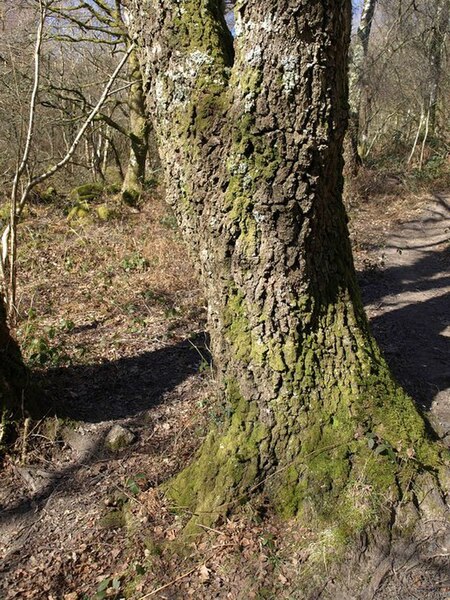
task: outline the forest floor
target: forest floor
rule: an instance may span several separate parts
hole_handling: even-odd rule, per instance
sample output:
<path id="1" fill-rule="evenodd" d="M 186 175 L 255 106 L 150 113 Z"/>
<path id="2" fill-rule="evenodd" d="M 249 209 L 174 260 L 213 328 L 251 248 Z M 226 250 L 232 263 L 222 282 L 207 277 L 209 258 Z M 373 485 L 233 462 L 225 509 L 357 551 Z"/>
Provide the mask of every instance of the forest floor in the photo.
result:
<path id="1" fill-rule="evenodd" d="M 31 207 L 22 226 L 19 307 L 22 316 L 17 335 L 57 415 L 23 432 L 14 453 L 4 461 L 0 486 L 0 599 L 99 600 L 103 598 L 212 599 L 301 599 L 298 574 L 302 569 L 308 532 L 269 515 L 263 520 L 250 509 L 181 546 L 176 539 L 186 517 L 175 512 L 158 493 L 157 485 L 184 467 L 200 444 L 209 423 L 214 417 L 214 380 L 209 367 L 204 308 L 199 286 L 174 222 L 160 198 L 150 199 L 139 213 L 117 208 L 114 218 L 102 223 L 94 218 L 68 222 L 61 208 L 38 205 Z M 391 183 L 391 188 L 350 206 L 350 227 L 365 304 L 375 333 L 397 377 L 415 399 L 445 443 L 450 442 L 450 316 L 448 311 L 450 287 L 450 196 L 445 194 L 415 196 Z M 450 579 L 442 571 L 406 565 L 405 569 L 380 587 L 379 599 L 450 599 Z M 133 443 L 118 452 L 108 448 L 106 438 L 114 425 L 121 425 L 132 433 Z"/>

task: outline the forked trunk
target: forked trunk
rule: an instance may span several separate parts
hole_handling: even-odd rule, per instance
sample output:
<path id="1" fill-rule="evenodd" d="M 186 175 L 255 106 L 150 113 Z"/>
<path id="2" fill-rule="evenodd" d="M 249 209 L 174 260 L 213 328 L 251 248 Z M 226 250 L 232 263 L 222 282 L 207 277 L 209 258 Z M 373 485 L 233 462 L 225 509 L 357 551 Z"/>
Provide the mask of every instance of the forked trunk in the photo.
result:
<path id="1" fill-rule="evenodd" d="M 283 515 L 303 514 L 329 520 L 339 533 L 351 534 L 375 521 L 379 502 L 394 502 L 407 493 L 416 473 L 423 468 L 438 468 L 438 452 L 427 438 L 423 422 L 409 397 L 395 384 L 370 333 L 359 297 L 342 200 L 342 145 L 347 123 L 347 52 L 350 32 L 351 2 L 280 0 L 248 0 L 237 4 L 234 47 L 217 0 L 158 0 L 135 2 L 133 27 L 142 47 L 149 107 L 154 116 L 169 201 L 176 212 L 201 273 L 208 305 L 208 321 L 214 365 L 223 400 L 223 424 L 211 432 L 192 464 L 167 486 L 177 505 L 189 507 L 201 519 L 211 522 L 256 489 L 268 496 Z"/>

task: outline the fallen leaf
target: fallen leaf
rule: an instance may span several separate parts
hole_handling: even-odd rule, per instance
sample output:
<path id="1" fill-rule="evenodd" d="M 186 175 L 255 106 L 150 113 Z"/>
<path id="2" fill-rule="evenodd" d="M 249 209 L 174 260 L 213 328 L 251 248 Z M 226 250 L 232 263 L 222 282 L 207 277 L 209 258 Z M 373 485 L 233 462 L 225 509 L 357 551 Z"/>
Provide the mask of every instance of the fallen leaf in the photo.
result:
<path id="1" fill-rule="evenodd" d="M 210 576 L 210 572 L 206 565 L 202 565 L 199 569 L 199 575 L 200 579 L 203 583 L 209 580 Z"/>

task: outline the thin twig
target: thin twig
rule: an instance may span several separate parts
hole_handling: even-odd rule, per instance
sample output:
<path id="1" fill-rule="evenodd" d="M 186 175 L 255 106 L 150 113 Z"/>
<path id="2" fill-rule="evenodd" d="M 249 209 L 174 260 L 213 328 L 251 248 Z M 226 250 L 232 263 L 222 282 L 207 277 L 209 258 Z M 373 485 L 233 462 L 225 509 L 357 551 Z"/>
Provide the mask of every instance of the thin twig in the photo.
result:
<path id="1" fill-rule="evenodd" d="M 208 531 L 215 533 L 219 535 L 223 535 L 223 532 L 222 532 L 218 530 L 207 526 L 200 523 L 197 523 L 198 526 Z"/>

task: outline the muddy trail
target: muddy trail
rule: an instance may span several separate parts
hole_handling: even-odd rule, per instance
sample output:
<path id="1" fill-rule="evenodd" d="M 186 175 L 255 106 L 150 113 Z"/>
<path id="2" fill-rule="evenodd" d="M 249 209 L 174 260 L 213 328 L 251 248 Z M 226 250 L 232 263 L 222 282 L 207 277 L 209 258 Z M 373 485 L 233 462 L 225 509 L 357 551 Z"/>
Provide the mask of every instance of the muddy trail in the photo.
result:
<path id="1" fill-rule="evenodd" d="M 230 521 L 223 530 L 206 532 L 216 536 L 211 555 L 209 546 L 193 545 L 191 557 L 161 560 L 157 542 L 174 539 L 182 525 L 160 498 L 155 487 L 189 462 L 215 412 L 208 402 L 214 383 L 207 366 L 207 340 L 201 332 L 201 319 L 173 333 L 147 338 L 139 350 L 130 343 L 123 355 L 85 364 L 47 370 L 48 389 L 57 400 L 60 420 L 54 420 L 55 431 L 45 430 L 28 441 L 38 449 L 19 448 L 26 461 L 11 460 L 5 466 L 0 487 L 0 599 L 84 600 L 127 597 L 184 598 L 252 598 L 255 589 L 271 588 L 274 599 L 287 597 L 288 582 L 297 565 L 295 557 L 281 563 L 271 545 L 276 536 L 260 526 Z M 450 195 L 440 195 L 386 234 L 382 243 L 373 244 L 370 253 L 377 267 L 359 272 L 364 301 L 376 336 L 396 376 L 429 417 L 439 437 L 450 443 Z M 421 572 L 408 597 L 438 600 L 447 598 L 450 584 L 440 571 L 438 583 L 429 572 Z M 131 434 L 129 445 L 117 453 L 104 443 L 113 426 L 120 425 Z M 91 324 L 86 325 L 87 336 L 104 336 L 107 326 L 91 316 Z M 396 584 L 390 593 L 386 587 L 383 598 L 399 598 Z M 225 572 L 223 556 L 229 556 L 233 568 Z"/>

